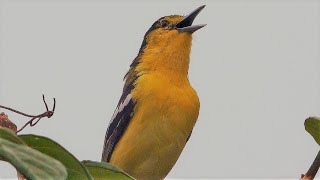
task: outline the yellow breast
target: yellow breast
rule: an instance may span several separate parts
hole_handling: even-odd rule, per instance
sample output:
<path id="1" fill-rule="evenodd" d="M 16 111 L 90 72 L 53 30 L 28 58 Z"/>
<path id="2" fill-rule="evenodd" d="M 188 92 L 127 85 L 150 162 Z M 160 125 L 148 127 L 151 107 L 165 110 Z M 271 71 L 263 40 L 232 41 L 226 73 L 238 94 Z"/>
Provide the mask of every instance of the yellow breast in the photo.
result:
<path id="1" fill-rule="evenodd" d="M 168 73 L 155 73 L 145 74 L 138 78 L 135 88 L 132 92 L 132 96 L 136 103 L 134 115 L 126 131 L 118 143 L 111 157 L 110 162 L 116 165 L 133 176 L 138 179 L 162 179 L 168 174 L 180 155 L 185 145 L 187 139 L 197 119 L 199 111 L 199 101 L 196 93 L 190 85 L 187 77 L 181 77 Z"/>

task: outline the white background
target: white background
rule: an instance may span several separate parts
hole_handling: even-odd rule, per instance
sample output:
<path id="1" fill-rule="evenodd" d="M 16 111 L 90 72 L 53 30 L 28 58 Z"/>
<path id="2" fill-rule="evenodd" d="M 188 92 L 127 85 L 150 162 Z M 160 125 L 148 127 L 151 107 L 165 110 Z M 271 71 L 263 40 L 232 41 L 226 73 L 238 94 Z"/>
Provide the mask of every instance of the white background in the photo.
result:
<path id="1" fill-rule="evenodd" d="M 266 0 L 174 1 L 151 2 L 147 1 L 132 1 L 111 2 L 107 1 L 39 0 L 26 1 L 0 0 L 0 103 L 31 114 L 38 114 L 44 112 L 44 106 L 41 99 L 42 92 L 46 95 L 48 103 L 52 104 L 53 96 L 57 99 L 57 111 L 51 119 L 43 119 L 36 127 L 24 129 L 23 133 L 32 133 L 50 137 L 64 146 L 79 159 L 100 160 L 105 131 L 121 94 L 123 84 L 122 79 L 130 64 L 137 54 L 145 32 L 159 17 L 175 14 L 187 14 L 202 4 L 208 5 L 198 16 L 195 22 L 209 24 L 194 34 L 190 68 L 190 80 L 199 95 L 201 102 L 201 112 L 193 134 L 179 160 L 168 177 L 177 178 L 297 178 L 308 169 L 319 148 L 312 138 L 304 129 L 304 120 L 310 116 L 320 116 L 320 2 L 313 0 Z M 15 178 L 15 172 L 11 167 L 0 163 L 0 178 Z M 21 126 L 28 119 L 7 112 L 12 120 Z"/>

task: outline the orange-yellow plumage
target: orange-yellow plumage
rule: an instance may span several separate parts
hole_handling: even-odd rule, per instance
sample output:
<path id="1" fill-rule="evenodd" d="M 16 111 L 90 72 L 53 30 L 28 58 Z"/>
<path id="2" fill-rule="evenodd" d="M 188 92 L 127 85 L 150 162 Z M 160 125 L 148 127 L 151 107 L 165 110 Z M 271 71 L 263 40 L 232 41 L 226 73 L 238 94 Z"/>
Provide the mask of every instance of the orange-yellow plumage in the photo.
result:
<path id="1" fill-rule="evenodd" d="M 132 92 L 132 97 L 137 103 L 133 118 L 126 131 L 117 146 L 111 158 L 110 163 L 115 164 L 133 176 L 139 179 L 163 179 L 169 172 L 175 163 L 184 147 L 187 139 L 196 121 L 199 111 L 199 100 L 196 93 L 191 86 L 185 73 L 181 74 L 180 71 L 184 71 L 189 63 L 189 58 L 184 58 L 190 54 L 190 48 L 186 46 L 185 48 L 180 48 L 179 54 L 170 55 L 170 50 L 166 53 L 162 53 L 163 59 L 155 59 L 158 55 L 147 52 L 142 57 L 141 67 L 143 70 L 144 75 L 137 80 L 135 88 Z M 169 58 L 173 63 L 179 62 L 180 65 L 176 65 L 174 69 L 168 70 L 168 68 L 157 68 L 153 64 L 144 64 L 144 62 L 155 61 L 159 62 L 159 67 L 166 66 L 161 63 L 168 63 Z M 147 70 L 150 65 L 153 67 L 151 71 Z"/>
<path id="2" fill-rule="evenodd" d="M 162 179 L 169 173 L 179 157 L 189 137 L 198 117 L 200 105 L 198 97 L 195 91 L 189 83 L 188 74 L 192 37 L 192 33 L 204 26 L 191 26 L 193 20 L 204 6 L 202 6 L 186 17 L 177 15 L 160 18 L 147 33 L 145 37 L 144 46 L 128 72 L 124 92 L 128 89 L 130 90 L 128 98 L 122 98 L 115 113 L 114 118 L 118 118 L 118 123 L 111 122 L 110 126 L 113 133 L 107 134 L 103 159 L 119 167 L 137 179 L 157 180 Z M 116 113 L 126 112 L 125 105 L 133 107 L 130 119 L 125 127 L 120 120 L 128 116 L 121 116 Z"/>

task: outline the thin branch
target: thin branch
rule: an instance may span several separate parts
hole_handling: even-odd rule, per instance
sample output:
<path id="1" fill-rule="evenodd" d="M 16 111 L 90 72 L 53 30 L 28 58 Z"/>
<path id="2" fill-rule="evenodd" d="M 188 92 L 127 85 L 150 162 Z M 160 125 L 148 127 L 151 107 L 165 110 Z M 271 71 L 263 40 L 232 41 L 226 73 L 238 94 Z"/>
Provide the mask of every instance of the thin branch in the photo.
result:
<path id="1" fill-rule="evenodd" d="M 317 173 L 319 169 L 320 165 L 320 151 L 319 151 L 315 159 L 309 169 L 305 175 L 304 176 L 302 173 L 301 178 L 300 180 L 313 180 Z"/>
<path id="2" fill-rule="evenodd" d="M 43 96 L 42 94 L 44 105 L 45 103 L 46 112 L 43 113 L 38 115 L 30 115 L 16 110 L 5 106 L 0 105 L 0 108 L 2 108 L 16 113 L 27 117 L 31 117 L 32 119 L 30 120 L 17 131 L 17 133 L 23 130 L 26 126 L 30 125 L 31 127 L 36 125 L 41 119 L 45 117 L 50 118 L 54 113 L 56 105 L 56 101 L 54 97 L 54 102 L 53 109 L 50 111 L 48 108 L 48 106 L 45 100 L 44 94 Z"/>
<path id="3" fill-rule="evenodd" d="M 49 111 L 47 103 L 46 103 L 44 95 L 42 94 L 43 101 L 45 105 L 47 111 Z"/>
<path id="4" fill-rule="evenodd" d="M 0 108 L 2 108 L 16 113 L 27 117 L 35 117 L 35 116 L 24 113 L 11 108 L 1 105 L 0 104 Z"/>

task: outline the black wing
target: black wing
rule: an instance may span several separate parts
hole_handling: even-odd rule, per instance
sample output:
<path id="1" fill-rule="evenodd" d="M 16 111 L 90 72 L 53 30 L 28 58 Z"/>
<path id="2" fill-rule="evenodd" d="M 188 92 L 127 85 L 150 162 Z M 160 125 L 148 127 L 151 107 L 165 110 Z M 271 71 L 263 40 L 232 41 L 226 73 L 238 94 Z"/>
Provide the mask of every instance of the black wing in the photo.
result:
<path id="1" fill-rule="evenodd" d="M 130 67 L 131 67 L 125 77 L 125 84 L 124 86 L 122 95 L 119 101 L 116 109 L 113 115 L 105 136 L 105 138 L 102 156 L 102 161 L 109 162 L 113 151 L 116 145 L 125 131 L 128 126 L 133 115 L 133 114 L 135 103 L 131 96 L 131 92 L 134 88 L 134 84 L 138 76 L 135 70 L 134 70 L 138 63 L 140 57 L 136 57 L 132 63 Z"/>
<path id="2" fill-rule="evenodd" d="M 140 58 L 147 43 L 146 38 L 149 32 L 157 27 L 158 22 L 155 22 L 145 35 L 143 42 L 141 46 L 137 57 L 133 61 L 128 72 L 125 76 L 125 84 L 123 89 L 123 93 L 119 101 L 117 108 L 114 113 L 106 133 L 105 139 L 102 156 L 102 161 L 109 162 L 113 151 L 116 145 L 125 131 L 128 126 L 133 115 L 135 104 L 131 96 L 131 90 L 134 89 L 134 85 L 139 75 L 135 70 L 140 61 Z"/>
<path id="3" fill-rule="evenodd" d="M 129 123 L 132 117 L 134 108 L 134 102 L 132 99 L 130 94 L 128 94 L 125 98 L 121 98 L 115 111 L 108 128 L 106 134 L 103 150 L 102 159 L 102 161 L 109 162 L 113 151 L 116 145 L 119 141 L 128 126 Z"/>

